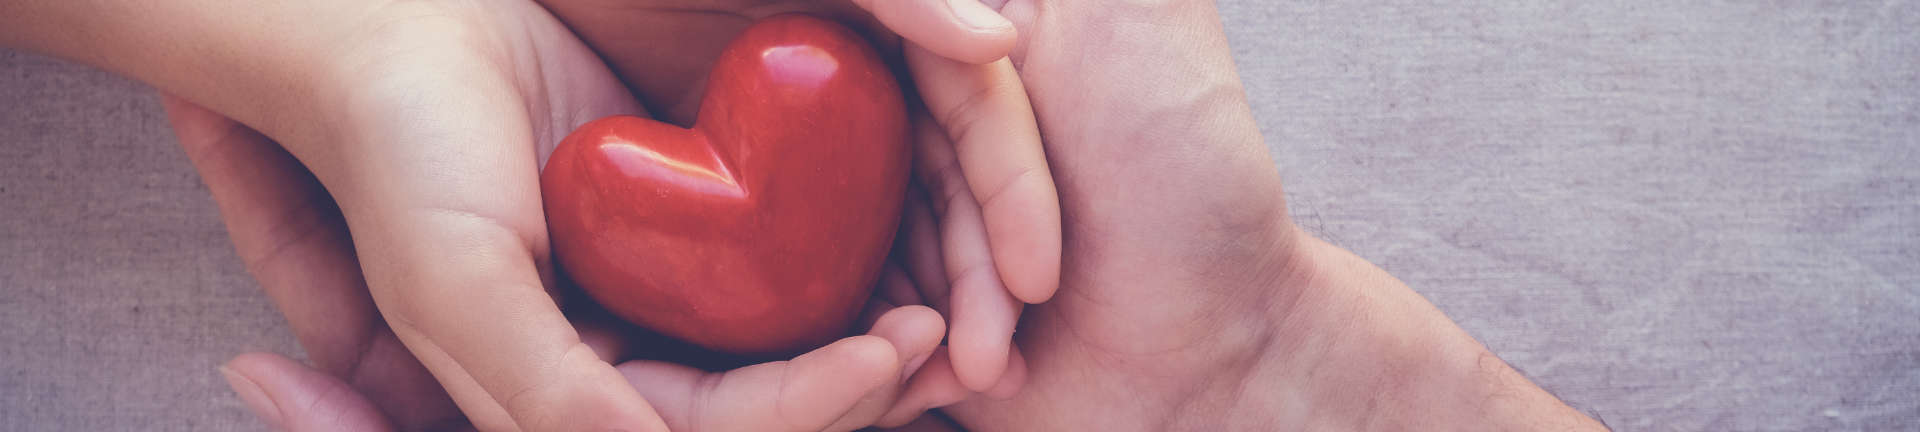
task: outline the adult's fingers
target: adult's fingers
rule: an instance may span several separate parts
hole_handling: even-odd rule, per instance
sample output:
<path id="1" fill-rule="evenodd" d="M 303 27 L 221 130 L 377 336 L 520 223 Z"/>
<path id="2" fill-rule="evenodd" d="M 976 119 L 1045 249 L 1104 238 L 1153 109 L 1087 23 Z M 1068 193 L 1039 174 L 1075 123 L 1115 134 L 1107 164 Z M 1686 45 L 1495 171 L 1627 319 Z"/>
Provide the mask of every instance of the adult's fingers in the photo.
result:
<path id="1" fill-rule="evenodd" d="M 957 164 L 983 214 L 993 258 L 1010 293 L 1028 303 L 1042 303 L 1053 295 L 1058 286 L 1061 246 L 1059 198 L 1042 144 L 1034 114 L 1023 85 L 1011 62 L 1004 59 L 985 65 L 964 64 L 935 55 L 910 42 L 905 48 L 907 61 L 929 112 L 946 133 L 956 158 L 949 166 Z"/>
<path id="2" fill-rule="evenodd" d="M 460 415 L 437 382 L 380 322 L 365 286 L 343 220 L 324 189 L 303 166 L 276 143 L 233 120 L 173 96 L 161 96 L 181 146 L 212 193 L 240 257 L 271 300 L 278 306 L 312 362 L 321 370 L 363 390 L 396 424 L 407 428 L 443 422 Z"/>
<path id="3" fill-rule="evenodd" d="M 886 412 L 903 382 L 903 372 L 914 360 L 926 358 L 938 345 L 943 329 L 938 313 L 920 305 L 890 310 L 877 321 L 867 335 L 846 338 L 791 360 L 755 365 L 723 373 L 706 373 L 689 367 L 657 361 L 635 361 L 620 365 L 628 380 L 658 406 L 672 428 L 681 431 L 721 431 L 744 430 L 789 431 L 850 430 L 865 426 Z"/>
<path id="4" fill-rule="evenodd" d="M 342 220 L 322 187 L 300 163 L 264 135 L 225 117 L 168 94 L 161 97 L 182 149 L 197 168 L 220 211 L 239 256 L 272 299 L 280 306 L 312 360 L 327 372 L 346 372 L 370 331 L 375 312 L 362 282 Z"/>
<path id="5" fill-rule="evenodd" d="M 974 64 L 988 63 L 1007 56 L 1018 38 L 1012 23 L 979 0 L 853 0 L 856 4 L 873 14 L 882 24 L 908 41 L 922 45 L 936 54 L 962 62 Z"/>
<path id="6" fill-rule="evenodd" d="M 238 356 L 218 369 L 237 395 L 255 415 L 274 429 L 295 432 L 380 432 L 394 429 L 378 409 L 358 391 L 332 376 L 275 354 L 249 353 Z"/>

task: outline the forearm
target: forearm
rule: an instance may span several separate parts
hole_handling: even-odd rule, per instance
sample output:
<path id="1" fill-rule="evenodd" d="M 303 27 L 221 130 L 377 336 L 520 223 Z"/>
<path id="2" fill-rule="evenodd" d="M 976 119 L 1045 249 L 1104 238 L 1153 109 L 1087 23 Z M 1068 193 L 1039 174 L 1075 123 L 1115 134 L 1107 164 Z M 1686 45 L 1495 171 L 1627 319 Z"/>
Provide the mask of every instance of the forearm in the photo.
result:
<path id="1" fill-rule="evenodd" d="M 1249 380 L 1251 384 L 1238 409 L 1251 413 L 1266 412 L 1288 417 L 1273 419 L 1283 424 L 1303 425 L 1310 430 L 1605 430 L 1601 425 L 1576 411 L 1532 383 L 1486 349 L 1409 287 L 1362 259 L 1336 247 L 1303 235 L 1299 255 L 1301 272 L 1291 280 L 1301 291 L 1300 305 L 1315 305 L 1292 311 L 1275 325 L 1272 358 L 1288 358 L 1262 367 Z M 1270 404 L 1290 402 L 1285 408 Z M 1281 395 L 1259 392 L 1287 392 Z"/>
<path id="2" fill-rule="evenodd" d="M 121 1 L 27 0 L 0 2 L 0 45 L 61 57 L 119 73 L 193 100 L 251 125 L 300 123 L 290 118 L 300 114 L 285 107 L 308 103 L 316 97 L 329 57 L 328 47 L 340 45 L 339 35 L 380 3 L 372 0 L 247 2 L 214 0 Z"/>

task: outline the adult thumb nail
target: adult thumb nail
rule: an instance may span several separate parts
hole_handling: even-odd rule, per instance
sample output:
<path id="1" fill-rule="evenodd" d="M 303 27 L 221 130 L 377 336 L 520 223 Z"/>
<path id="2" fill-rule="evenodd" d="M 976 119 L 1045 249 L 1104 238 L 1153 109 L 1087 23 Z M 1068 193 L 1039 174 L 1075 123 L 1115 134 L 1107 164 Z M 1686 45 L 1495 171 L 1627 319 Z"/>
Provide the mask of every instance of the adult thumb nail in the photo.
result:
<path id="1" fill-rule="evenodd" d="M 264 389 L 251 379 L 225 366 L 220 366 L 218 370 L 238 397 L 254 414 L 271 427 L 276 428 L 282 427 L 283 423 L 281 411 Z"/>
<path id="2" fill-rule="evenodd" d="M 949 5 L 956 17 L 963 23 L 976 29 L 989 30 L 994 30 L 1011 27 L 1012 23 L 995 11 L 983 4 L 978 0 L 948 0 Z"/>

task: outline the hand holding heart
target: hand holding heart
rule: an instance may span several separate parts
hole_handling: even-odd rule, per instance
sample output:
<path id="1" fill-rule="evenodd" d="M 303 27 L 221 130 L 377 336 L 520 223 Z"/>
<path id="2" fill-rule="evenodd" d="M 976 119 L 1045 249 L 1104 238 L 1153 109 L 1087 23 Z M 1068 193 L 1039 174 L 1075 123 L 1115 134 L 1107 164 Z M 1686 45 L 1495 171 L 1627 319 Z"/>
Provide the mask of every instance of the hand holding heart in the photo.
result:
<path id="1" fill-rule="evenodd" d="M 1080 2 L 1045 0 L 795 0 L 342 0 L 322 2 L 81 2 L 30 0 L 0 4 L 0 45 L 88 63 L 159 86 L 181 144 L 213 194 L 240 255 L 306 349 L 312 368 L 274 354 L 244 354 L 219 369 L 244 402 L 275 428 L 297 430 L 847 430 L 870 424 L 942 428 L 938 418 L 915 416 L 933 406 L 968 428 L 1031 430 L 1183 430 L 1298 429 L 1605 430 L 1508 367 L 1413 290 L 1365 261 L 1294 227 L 1211 0 Z M 827 344 L 791 359 L 715 373 L 657 360 L 671 353 L 604 328 L 591 309 L 560 313 L 554 245 L 604 302 L 638 322 L 662 313 L 605 289 L 609 280 L 631 282 L 712 329 L 653 322 L 660 330 L 710 347 L 760 353 Z M 845 79 L 886 75 L 846 31 L 818 32 L 819 21 L 779 18 L 771 30 L 743 30 L 757 18 L 802 10 L 858 23 L 888 53 L 900 51 L 921 97 L 901 119 L 888 83 Z M 676 127 L 628 116 L 593 124 L 554 156 L 555 204 L 543 210 L 540 162 L 569 131 L 596 118 L 645 114 L 643 100 Z M 903 135 L 913 143 L 914 186 L 899 209 L 900 145 L 854 146 Z M 710 281 L 719 295 L 779 297 L 805 310 L 703 299 L 687 281 Z M 831 341 L 861 289 L 867 279 L 879 279 L 854 336 Z M 675 264 L 663 254 L 625 257 L 599 241 L 687 250 L 705 262 Z M 675 236 L 774 236 L 773 247 L 820 253 L 753 251 L 750 242 L 692 243 Z M 800 126 L 832 139 L 788 163 L 765 157 L 790 150 L 764 141 L 807 142 Z M 853 193 L 844 199 L 782 182 L 796 171 Z M 887 263 L 872 258 L 896 212 L 905 213 Z M 759 227 L 767 219 L 817 228 L 796 234 Z M 704 263 L 738 272 L 676 275 Z M 885 35 L 867 17 L 906 36 L 906 44 Z M 1035 120 L 1046 125 L 1047 152 L 1041 152 Z M 877 120 L 868 125 L 831 114 L 837 111 Z M 720 48 L 742 32 L 740 48 Z"/>
<path id="2" fill-rule="evenodd" d="M 250 268 L 287 316 L 319 370 L 270 355 L 243 355 L 222 370 L 247 402 L 277 427 L 301 430 L 420 428 L 465 423 L 487 430 L 570 430 L 589 428 L 724 430 L 852 429 L 882 418 L 912 419 L 890 403 L 905 394 L 970 388 L 1004 394 L 1020 385 L 1023 364 L 1008 345 L 1021 300 L 1050 297 L 1058 250 L 1057 210 L 1030 111 L 1006 61 L 981 65 L 940 59 L 919 46 L 905 47 L 928 103 L 910 122 L 919 157 L 918 187 L 941 194 L 943 239 L 902 237 L 899 258 L 933 259 L 938 269 L 958 269 L 952 282 L 920 265 L 888 265 L 859 328 L 868 335 L 843 339 L 789 361 L 757 365 L 719 374 L 656 361 L 608 362 L 660 355 L 586 323 L 569 323 L 545 288 L 555 285 L 533 166 L 573 126 L 611 114 L 646 114 L 591 54 L 539 8 L 507 2 L 488 9 L 420 1 L 392 11 L 383 32 L 344 36 L 354 55 L 322 70 L 345 72 L 337 81 L 356 83 L 325 105 L 344 108 L 301 117 L 337 122 L 340 127 L 320 129 L 241 115 L 252 129 L 218 114 L 233 105 L 192 86 L 169 88 L 208 107 L 170 98 L 170 111 L 184 146 L 209 185 Z M 977 56 L 978 46 L 1009 47 L 1011 28 L 983 30 L 959 24 L 944 4 L 875 3 L 881 21 L 947 37 L 928 47 Z M 904 386 L 905 376 L 922 364 L 943 375 Z M 951 347 L 939 348 L 945 321 L 922 302 L 952 317 Z M 1020 259 L 1004 272 L 994 266 L 1010 256 Z"/>
<path id="3" fill-rule="evenodd" d="M 245 354 L 219 369 L 247 405 L 276 428 L 296 430 L 846 430 L 869 424 L 938 426 L 917 414 L 934 406 L 968 427 L 987 429 L 1323 429 L 1596 430 L 1604 428 L 1527 382 L 1413 291 L 1363 260 L 1294 227 L 1209 0 L 1117 3 L 989 0 L 1026 35 L 1015 44 L 1009 22 L 971 0 L 737 1 L 654 0 L 408 1 L 257 2 L 241 8 L 216 0 L 166 2 L 10 2 L 0 16 L 0 43 L 82 61 L 161 87 L 180 141 L 212 192 L 240 254 L 307 350 L 313 368 L 273 354 Z M 699 344 L 738 351 L 773 351 L 825 342 L 845 320 L 846 280 L 879 279 L 854 335 L 791 359 L 716 373 L 660 361 L 662 345 L 638 345 L 585 314 L 562 315 L 537 170 L 542 156 L 576 126 L 611 115 L 646 113 L 622 81 L 682 129 L 629 117 L 586 128 L 588 138 L 557 154 L 555 176 L 625 187 L 561 198 L 555 232 L 607 233 L 707 255 L 709 264 L 744 270 L 728 275 L 620 274 L 619 263 L 572 262 L 589 279 L 640 279 L 660 299 L 683 302 L 714 329 L 653 325 Z M 842 83 L 832 71 L 874 60 L 824 43 L 748 45 L 746 61 L 719 46 L 755 19 L 794 9 L 833 15 L 863 9 L 910 40 L 900 48 L 922 98 L 902 127 L 886 97 L 808 98 L 808 83 Z M 893 201 L 840 200 L 767 180 L 799 168 L 755 159 L 775 150 L 754 138 L 793 136 L 729 122 L 737 117 L 850 138 L 801 161 L 858 195 L 885 196 L 899 189 L 898 152 L 843 146 L 873 136 L 911 134 L 914 174 L 890 263 L 846 258 L 881 248 Z M 779 236 L 777 247 L 826 250 L 788 269 L 723 245 L 709 249 L 662 233 L 720 235 L 691 220 L 704 214 L 737 235 Z M 718 279 L 723 295 L 790 284 L 803 294 L 786 300 L 828 310 L 826 319 L 761 303 L 718 309 L 673 284 Z M 812 236 L 757 229 L 754 218 L 824 221 L 829 206 L 844 207 L 852 227 L 817 226 L 846 236 Z M 599 230 L 595 206 L 627 207 L 653 231 Z M 704 213 L 664 211 L 636 198 L 648 186 Z M 712 66 L 785 71 L 761 76 L 716 73 L 706 102 L 696 90 Z M 1057 276 L 1062 297 L 1028 311 L 1016 350 L 1009 338 L 1023 305 L 1053 296 Z M 837 108 L 881 119 L 872 130 L 819 111 Z M 598 294 L 639 322 L 646 304 Z M 749 338 L 757 320 L 792 325 Z M 1034 114 L 1046 127 L 1049 154 L 1040 153 Z M 863 160 L 895 163 L 837 171 Z M 845 94 L 876 96 L 872 82 Z"/>

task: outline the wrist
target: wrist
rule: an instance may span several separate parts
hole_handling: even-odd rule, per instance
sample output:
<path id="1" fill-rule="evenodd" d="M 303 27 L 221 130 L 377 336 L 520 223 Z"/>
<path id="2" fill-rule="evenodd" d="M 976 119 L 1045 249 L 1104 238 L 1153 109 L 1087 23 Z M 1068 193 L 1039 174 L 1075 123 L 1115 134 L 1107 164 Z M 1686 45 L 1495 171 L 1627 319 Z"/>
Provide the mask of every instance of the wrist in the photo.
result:
<path id="1" fill-rule="evenodd" d="M 1271 389 L 1270 394 L 1243 398 L 1240 408 L 1250 415 L 1267 411 L 1272 425 L 1318 430 L 1534 430 L 1538 429 L 1575 430 L 1598 429 L 1598 424 L 1571 409 L 1521 376 L 1405 284 L 1353 254 L 1303 234 L 1297 247 L 1295 269 L 1282 288 L 1299 293 L 1286 309 L 1276 310 L 1265 360 L 1249 380 L 1276 384 L 1255 387 Z"/>

